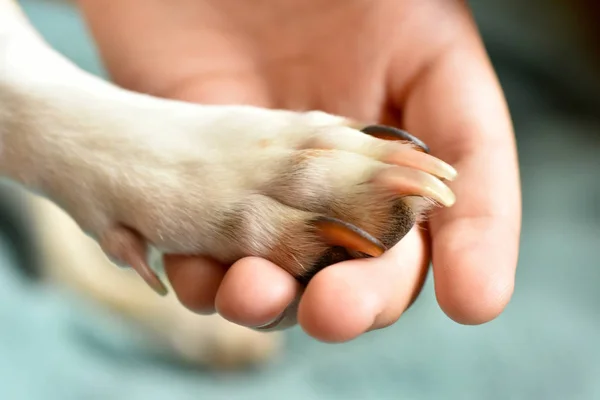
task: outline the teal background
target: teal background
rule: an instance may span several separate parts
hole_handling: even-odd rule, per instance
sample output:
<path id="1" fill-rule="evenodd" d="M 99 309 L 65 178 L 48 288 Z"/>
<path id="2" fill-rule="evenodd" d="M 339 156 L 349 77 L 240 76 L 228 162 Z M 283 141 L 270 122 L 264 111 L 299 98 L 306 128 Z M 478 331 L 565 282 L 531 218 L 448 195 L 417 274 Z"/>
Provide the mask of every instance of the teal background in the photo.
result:
<path id="1" fill-rule="evenodd" d="M 503 315 L 491 323 L 476 327 L 464 327 L 450 321 L 437 307 L 430 280 L 416 305 L 395 326 L 368 335 L 345 345 L 325 345 L 309 339 L 298 328 L 289 332 L 289 345 L 281 358 L 263 370 L 224 375 L 189 369 L 162 356 L 140 339 L 137 332 L 92 305 L 53 289 L 33 286 L 21 279 L 10 265 L 20 261 L 14 250 L 14 239 L 7 233 L 0 244 L 0 399 L 13 400 L 128 399 L 308 399 L 600 399 L 600 202 L 600 74 L 592 62 L 591 51 L 577 33 L 582 21 L 559 1 L 473 1 L 472 4 L 490 53 L 508 97 L 517 130 L 524 192 L 524 225 L 515 296 Z M 51 44 L 83 68 L 102 75 L 101 66 L 77 13 L 61 3 L 28 0 L 22 2 L 29 16 Z M 3 213 L 19 212 L 19 203 L 3 205 Z"/>

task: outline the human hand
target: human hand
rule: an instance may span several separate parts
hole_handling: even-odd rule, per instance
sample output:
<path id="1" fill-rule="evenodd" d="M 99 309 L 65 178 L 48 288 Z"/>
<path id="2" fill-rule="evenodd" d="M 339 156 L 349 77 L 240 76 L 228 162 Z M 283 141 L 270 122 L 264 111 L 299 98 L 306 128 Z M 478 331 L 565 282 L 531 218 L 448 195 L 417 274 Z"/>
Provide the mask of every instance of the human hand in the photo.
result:
<path id="1" fill-rule="evenodd" d="M 323 341 L 344 341 L 395 322 L 419 292 L 427 266 L 432 259 L 436 293 L 441 308 L 459 323 L 476 324 L 494 319 L 508 303 L 513 289 L 520 228 L 520 193 L 516 152 L 510 119 L 503 96 L 466 5 L 461 0 L 421 2 L 417 0 L 369 2 L 364 0 L 338 1 L 239 2 L 234 0 L 180 0 L 173 2 L 132 0 L 116 5 L 105 0 L 80 0 L 107 66 L 116 82 L 128 88 L 156 95 L 206 103 L 239 103 L 298 110 L 317 109 L 367 122 L 380 122 L 402 127 L 427 143 L 434 155 L 456 167 L 460 177 L 450 184 L 458 200 L 452 208 L 433 211 L 425 229 L 414 228 L 398 245 L 377 259 L 347 261 L 322 270 L 304 290 L 289 274 L 266 260 L 247 257 L 227 268 L 202 257 L 165 256 L 165 268 L 181 303 L 199 312 L 218 312 L 225 318 L 245 326 L 263 326 L 278 318 L 290 303 L 302 293 L 298 306 L 297 321 L 307 333 Z M 292 309 L 286 322 L 294 321 L 295 313 Z"/>

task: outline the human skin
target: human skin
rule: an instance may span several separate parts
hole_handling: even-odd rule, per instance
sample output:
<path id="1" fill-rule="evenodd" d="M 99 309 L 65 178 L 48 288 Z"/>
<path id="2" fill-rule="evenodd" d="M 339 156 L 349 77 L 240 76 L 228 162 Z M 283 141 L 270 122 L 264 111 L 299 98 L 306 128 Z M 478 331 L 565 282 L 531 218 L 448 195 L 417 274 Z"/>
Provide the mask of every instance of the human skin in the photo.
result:
<path id="1" fill-rule="evenodd" d="M 386 327 L 397 321 L 421 287 L 424 268 L 432 262 L 436 296 L 444 313 L 461 324 L 481 324 L 496 318 L 506 306 L 513 292 L 521 223 L 521 196 L 515 142 L 509 113 L 503 95 L 466 3 L 458 0 L 328 0 L 303 0 L 242 2 L 235 0 L 121 0 L 78 0 L 112 79 L 120 86 L 158 96 L 211 104 L 242 104 L 299 110 L 317 109 L 367 122 L 380 122 L 402 127 L 428 144 L 433 155 L 455 166 L 460 176 L 449 184 L 458 199 L 452 208 L 435 210 L 424 225 L 414 229 L 397 245 L 378 259 L 347 261 L 327 268 L 317 274 L 304 290 L 288 273 L 266 260 L 250 257 L 225 267 L 203 257 L 165 256 L 165 266 L 172 286 L 183 304 L 200 313 L 217 312 L 234 323 L 256 328 L 268 324 L 282 314 L 293 299 L 301 295 L 296 321 L 309 334 L 322 341 L 342 343 L 371 330 Z"/>

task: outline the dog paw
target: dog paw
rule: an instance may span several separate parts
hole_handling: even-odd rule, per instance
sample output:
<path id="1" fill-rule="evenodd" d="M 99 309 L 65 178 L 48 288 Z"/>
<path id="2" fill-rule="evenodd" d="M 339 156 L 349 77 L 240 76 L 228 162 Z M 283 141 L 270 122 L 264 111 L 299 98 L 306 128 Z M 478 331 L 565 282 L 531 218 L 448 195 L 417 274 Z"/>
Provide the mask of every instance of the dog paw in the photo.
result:
<path id="1" fill-rule="evenodd" d="M 71 179 L 56 196 L 84 230 L 93 233 L 109 257 L 134 268 L 158 292 L 166 290 L 146 261 L 147 244 L 163 252 L 208 255 L 227 265 L 247 256 L 259 256 L 274 262 L 304 283 L 327 265 L 353 258 L 378 256 L 398 242 L 433 205 L 451 206 L 456 198 L 444 181 L 455 179 L 456 172 L 452 167 L 429 154 L 426 145 L 406 132 L 386 126 L 364 126 L 344 118 L 316 111 L 300 113 L 241 106 L 203 106 L 145 98 L 120 109 L 118 124 L 94 126 L 95 131 L 116 131 L 118 135 L 90 136 L 80 147 L 79 156 Z"/>

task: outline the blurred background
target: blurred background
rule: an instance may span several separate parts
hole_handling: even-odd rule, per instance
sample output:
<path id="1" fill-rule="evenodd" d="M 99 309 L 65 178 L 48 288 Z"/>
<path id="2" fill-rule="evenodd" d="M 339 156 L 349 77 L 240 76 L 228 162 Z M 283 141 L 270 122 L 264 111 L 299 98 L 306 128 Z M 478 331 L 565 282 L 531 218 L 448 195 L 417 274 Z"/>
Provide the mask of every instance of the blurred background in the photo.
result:
<path id="1" fill-rule="evenodd" d="M 285 397 L 296 399 L 600 399 L 600 219 L 600 64 L 597 57 L 600 50 L 600 12 L 594 15 L 580 3 L 567 0 L 483 0 L 470 2 L 507 95 L 517 132 L 522 172 L 524 207 L 522 243 L 515 295 L 505 313 L 492 323 L 476 327 L 463 327 L 446 318 L 436 303 L 430 281 L 414 307 L 394 326 L 343 345 L 325 345 L 310 339 L 299 329 L 290 330 L 284 354 L 265 368 L 221 375 L 191 368 L 158 355 L 141 340 L 133 328 L 123 326 L 104 310 L 79 300 L 64 291 L 30 284 L 14 266 L 32 266 L 36 262 L 28 232 L 27 212 L 9 187 L 3 184 L 0 199 L 0 396 L 1 400 L 54 399 L 277 399 Z M 40 32 L 57 49 L 87 71 L 104 75 L 91 40 L 75 9 L 60 2 L 22 0 L 22 5 Z"/>

